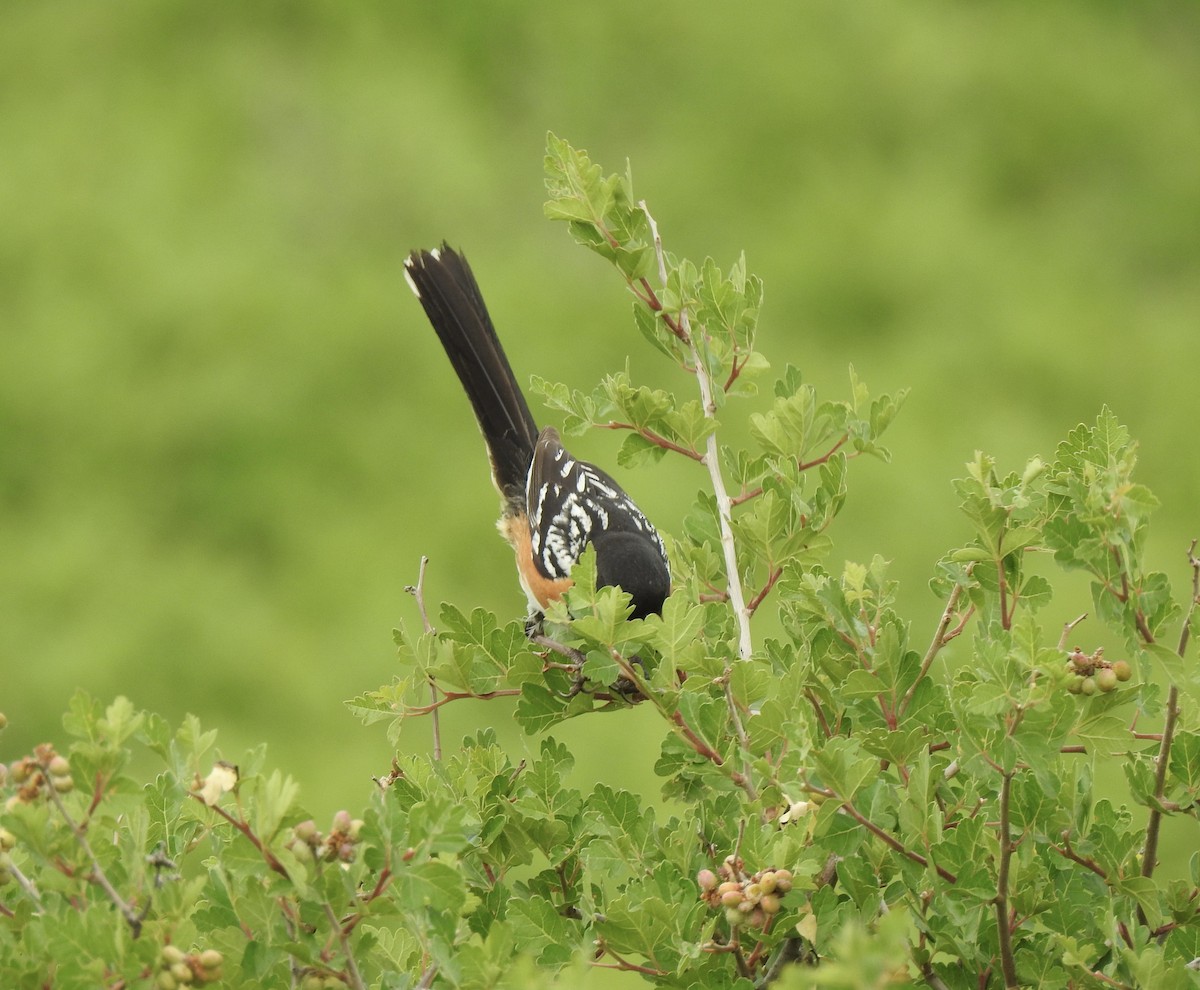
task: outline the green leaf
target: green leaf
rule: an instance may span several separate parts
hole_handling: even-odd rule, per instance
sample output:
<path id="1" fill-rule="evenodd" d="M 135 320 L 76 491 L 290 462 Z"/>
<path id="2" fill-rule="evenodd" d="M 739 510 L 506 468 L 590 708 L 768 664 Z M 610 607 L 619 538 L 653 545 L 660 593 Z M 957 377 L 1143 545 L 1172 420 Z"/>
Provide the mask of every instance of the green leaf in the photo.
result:
<path id="1" fill-rule="evenodd" d="M 545 730 L 562 720 L 565 716 L 566 706 L 564 701 L 552 693 L 544 683 L 529 681 L 521 685 L 521 693 L 515 713 L 516 720 L 528 734 L 532 735 Z"/>
<path id="2" fill-rule="evenodd" d="M 1192 791 L 1200 790 L 1200 733 L 1186 730 L 1176 731 L 1172 744 L 1169 764 L 1171 772 L 1179 782 Z"/>
<path id="3" fill-rule="evenodd" d="M 438 860 L 429 860 L 399 871 L 395 881 L 398 904 L 403 910 L 416 913 L 431 909 L 440 913 L 455 914 L 466 904 L 466 893 L 459 873 L 452 865 Z"/>
<path id="4" fill-rule="evenodd" d="M 256 833 L 267 840 L 274 835 L 284 817 L 289 813 L 299 793 L 299 784 L 289 776 L 283 775 L 279 770 L 275 770 L 260 788 L 256 822 Z"/>
<path id="5" fill-rule="evenodd" d="M 814 765 L 824 785 L 835 792 L 841 799 L 852 800 L 859 791 L 863 787 L 878 774 L 878 759 L 863 751 L 855 739 L 836 737 L 827 741 L 824 748 L 815 753 Z"/>
<path id="6" fill-rule="evenodd" d="M 559 914 L 549 902 L 541 899 L 516 899 L 509 904 L 508 919 L 516 942 L 522 949 L 535 955 L 541 965 L 561 965 L 569 960 L 572 948 L 578 939 L 578 927 Z"/>
<path id="7" fill-rule="evenodd" d="M 704 618 L 703 608 L 693 603 L 681 589 L 676 589 L 665 601 L 660 615 L 649 615 L 644 621 L 648 634 L 647 642 L 660 653 L 665 663 L 675 665 L 682 653 L 694 644 L 703 626 Z"/>

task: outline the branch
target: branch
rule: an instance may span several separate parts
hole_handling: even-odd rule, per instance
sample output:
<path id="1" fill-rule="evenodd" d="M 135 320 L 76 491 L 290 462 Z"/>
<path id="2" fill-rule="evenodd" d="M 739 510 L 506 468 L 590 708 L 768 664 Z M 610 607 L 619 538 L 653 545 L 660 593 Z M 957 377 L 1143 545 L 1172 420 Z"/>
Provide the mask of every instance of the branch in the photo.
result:
<path id="1" fill-rule="evenodd" d="M 1059 651 L 1065 651 L 1067 640 L 1070 634 L 1076 626 L 1088 617 L 1088 613 L 1084 612 L 1076 618 L 1065 623 L 1064 624 L 1058 647 Z"/>
<path id="2" fill-rule="evenodd" d="M 1146 839 L 1142 855 L 1142 877 L 1151 878 L 1157 864 L 1157 851 L 1163 811 L 1162 804 L 1166 788 L 1166 780 L 1171 748 L 1179 712 L 1179 688 L 1173 682 L 1169 689 L 1166 715 L 1158 754 L 1156 758 L 1155 783 L 1155 804 L 1151 808 L 1146 830 Z M 1180 659 L 1184 657 L 1189 642 L 1191 622 L 1200 599 L 1200 559 L 1195 554 L 1198 540 L 1193 540 L 1187 552 L 1188 560 L 1192 570 L 1192 599 L 1184 618 L 1177 650 Z M 1145 925 L 1145 916 L 1139 906 L 1139 920 Z"/>
<path id="3" fill-rule="evenodd" d="M 596 942 L 596 957 L 592 963 L 593 967 L 630 971 L 657 977 L 665 977 L 670 975 L 662 970 L 649 967 L 630 962 L 622 957 L 608 946 L 602 937 L 597 937 Z M 597 960 L 606 955 L 615 960 L 615 964 L 607 964 L 601 963 Z"/>
<path id="4" fill-rule="evenodd" d="M 1070 831 L 1065 828 L 1062 834 L 1063 846 L 1049 845 L 1052 849 L 1064 857 L 1080 865 L 1094 873 L 1107 883 L 1109 879 L 1106 871 L 1090 857 L 1084 857 L 1075 852 L 1070 843 Z"/>
<path id="5" fill-rule="evenodd" d="M 517 696 L 521 694 L 521 689 L 498 689 L 494 691 L 481 693 L 461 692 L 444 692 L 438 700 L 427 705 L 405 708 L 403 712 L 404 716 L 419 716 L 434 713 L 443 706 L 451 702 L 470 699 L 479 700 L 489 700 L 496 697 Z"/>
<path id="6" fill-rule="evenodd" d="M 772 570 L 765 584 L 750 602 L 746 606 L 748 613 L 753 615 L 763 601 L 771 591 L 782 574 L 782 565 Z"/>
<path id="7" fill-rule="evenodd" d="M 577 669 L 586 661 L 586 655 L 580 651 L 565 645 L 539 632 L 529 636 L 530 641 L 564 657 L 570 661 L 569 667 Z"/>
<path id="8" fill-rule="evenodd" d="M 641 436 L 649 442 L 666 450 L 678 453 L 684 456 L 699 462 L 704 461 L 704 455 L 692 448 L 682 446 L 664 437 L 651 429 L 624 422 L 612 421 L 602 424 L 597 424 L 600 428 L 614 430 L 630 430 Z"/>
<path id="9" fill-rule="evenodd" d="M 28 879 L 15 863 L 9 862 L 6 868 L 34 903 L 37 913 L 42 913 L 44 909 L 39 893 L 32 881 Z M 9 913 L 8 917 L 13 917 L 13 913 Z"/>
<path id="10" fill-rule="evenodd" d="M 345 957 L 351 986 L 356 990 L 366 990 L 366 986 L 359 971 L 349 943 L 349 936 L 337 917 L 327 898 L 322 903 L 326 917 L 337 934 Z"/>
<path id="11" fill-rule="evenodd" d="M 839 802 L 847 814 L 899 854 L 926 868 L 932 866 L 940 877 L 949 883 L 956 884 L 958 877 L 939 865 L 931 863 L 927 858 L 903 845 L 900 841 L 864 816 L 853 804 L 850 800 L 839 796 L 834 791 L 809 785 L 807 789 L 811 792 Z"/>
<path id="12" fill-rule="evenodd" d="M 918 675 L 901 700 L 897 713 L 898 718 L 902 718 L 913 700 L 918 684 L 924 679 L 937 655 L 946 644 L 961 634 L 974 611 L 974 605 L 970 606 L 960 623 L 951 631 L 950 624 L 954 617 L 964 588 L 962 584 L 956 583 L 949 596 L 946 606 L 940 619 L 932 641 L 923 659 Z M 970 564 L 965 572 L 969 575 L 974 565 Z"/>
<path id="13" fill-rule="evenodd" d="M 259 851 L 267 865 L 275 872 L 290 881 L 291 877 L 284 866 L 254 833 L 249 824 L 239 818 L 235 818 L 217 804 L 209 804 L 200 794 L 190 793 L 193 798 L 216 813 L 243 834 Z"/>
<path id="14" fill-rule="evenodd" d="M 425 633 L 432 634 L 434 630 L 429 620 L 424 599 L 424 580 L 429 558 L 423 554 L 420 561 L 418 579 L 415 586 L 408 586 L 404 589 L 414 596 Z M 438 710 L 438 690 L 434 678 L 430 677 L 429 682 L 431 694 L 431 706 L 429 710 L 431 717 L 434 761 L 440 761 L 442 756 L 440 726 Z"/>
<path id="15" fill-rule="evenodd" d="M 931 990 L 949 990 L 948 986 L 941 979 L 934 970 L 931 963 L 927 961 L 921 965 L 922 974 Z"/>
<path id="16" fill-rule="evenodd" d="M 820 702 L 815 693 L 811 688 L 805 688 L 805 695 L 810 702 L 826 739 L 832 738 L 834 734 L 826 718 Z"/>
<path id="17" fill-rule="evenodd" d="M 53 786 L 47 786 L 46 791 L 91 864 L 90 879 L 99 885 L 121 914 L 131 929 L 132 937 L 136 939 L 140 934 L 145 916 L 145 911 L 140 913 L 122 897 L 109 880 L 87 839 L 86 830 L 70 816 L 60 795 Z M 44 763 L 41 768 L 49 781 L 48 763 Z M 147 900 L 146 910 L 150 906 Z"/>
<path id="18" fill-rule="evenodd" d="M 1000 856 L 997 879 L 998 890 L 994 900 L 998 934 L 1001 966 L 1006 990 L 1017 990 L 1019 986 L 1012 943 L 1012 932 L 1009 917 L 1008 893 L 1011 858 L 1015 847 L 1010 834 L 1010 795 L 1013 772 L 1005 772 L 1002 777 L 999 805 L 999 819 L 998 828 L 1000 848 Z"/>
<path id="19" fill-rule="evenodd" d="M 730 715 L 739 743 L 741 751 L 745 756 L 744 770 L 741 776 L 744 782 L 741 786 L 746 792 L 751 801 L 757 801 L 758 795 L 751 776 L 751 765 L 749 741 L 731 686 L 731 668 L 726 666 L 723 676 L 725 698 Z"/>
<path id="20" fill-rule="evenodd" d="M 710 432 L 707 439 L 703 462 L 708 470 L 717 504 L 730 601 L 739 628 L 739 657 L 743 660 L 749 659 L 753 652 L 750 628 L 750 615 L 745 604 L 731 523 L 731 502 L 721 473 L 718 448 L 715 432 Z M 668 323 L 679 338 L 689 346 L 705 414 L 708 419 L 715 419 L 716 406 L 712 383 L 707 363 L 702 357 L 698 343 L 692 334 L 687 309 L 680 311 L 677 324 Z M 665 285 L 666 279 L 666 265 L 661 238 L 656 223 L 645 202 L 638 203 L 645 214 L 653 234 L 660 278 Z M 665 320 L 667 315 L 659 311 Z"/>
<path id="21" fill-rule="evenodd" d="M 749 355 L 739 364 L 737 360 L 737 348 L 735 344 L 733 356 L 731 360 L 731 371 L 723 386 L 723 391 L 728 393 L 730 389 L 744 368 L 749 359 Z"/>
<path id="22" fill-rule="evenodd" d="M 825 453 L 809 461 L 797 460 L 797 470 L 801 472 L 828 462 L 832 457 L 849 439 L 849 434 L 843 434 Z M 731 504 L 736 506 L 760 496 L 765 489 L 761 486 L 749 491 L 745 491 L 731 499 Z M 847 455 L 847 459 L 858 456 L 859 451 L 852 451 Z"/>

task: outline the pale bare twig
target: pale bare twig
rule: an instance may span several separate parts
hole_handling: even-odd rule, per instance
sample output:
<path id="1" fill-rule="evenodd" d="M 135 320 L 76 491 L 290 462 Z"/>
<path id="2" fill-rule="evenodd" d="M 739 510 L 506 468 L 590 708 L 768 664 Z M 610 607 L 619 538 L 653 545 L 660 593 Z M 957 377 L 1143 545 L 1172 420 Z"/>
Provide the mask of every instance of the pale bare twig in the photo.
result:
<path id="1" fill-rule="evenodd" d="M 429 558 L 423 555 L 420 560 L 418 579 L 415 586 L 407 586 L 405 590 L 414 596 L 425 633 L 431 634 L 435 631 L 429 619 L 424 598 L 424 581 Z M 433 753 L 434 761 L 441 761 L 442 755 L 438 691 L 435 680 L 431 677 L 429 681 L 431 696 L 431 703 L 427 710 L 431 717 Z"/>

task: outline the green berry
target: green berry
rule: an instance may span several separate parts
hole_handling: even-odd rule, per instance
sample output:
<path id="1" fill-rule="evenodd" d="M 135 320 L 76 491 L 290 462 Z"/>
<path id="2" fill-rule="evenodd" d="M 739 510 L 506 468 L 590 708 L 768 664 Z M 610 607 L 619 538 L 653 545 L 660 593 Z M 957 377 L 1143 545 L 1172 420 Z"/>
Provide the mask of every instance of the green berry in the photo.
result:
<path id="1" fill-rule="evenodd" d="M 717 888 L 718 884 L 717 878 L 711 869 L 701 869 L 698 873 L 696 878 L 698 885 L 702 891 L 707 892 L 711 891 Z"/>
<path id="2" fill-rule="evenodd" d="M 6 869 L 0 867 L 0 887 L 4 886 L 12 881 L 12 874 Z"/>
<path id="3" fill-rule="evenodd" d="M 0 731 L 7 727 L 8 722 L 7 717 L 3 712 L 0 712 Z"/>
<path id="4" fill-rule="evenodd" d="M 178 946 L 171 944 L 164 945 L 160 953 L 160 958 L 167 968 L 177 963 L 183 962 L 186 957 L 184 952 Z"/>
<path id="5" fill-rule="evenodd" d="M 727 906 L 725 910 L 725 916 L 728 923 L 733 926 L 739 926 L 745 923 L 745 917 L 741 911 L 736 907 L 731 907 Z"/>
<path id="6" fill-rule="evenodd" d="M 775 877 L 776 881 L 775 888 L 780 894 L 785 894 L 792 889 L 793 875 L 790 870 L 783 869 L 775 871 Z"/>
<path id="7" fill-rule="evenodd" d="M 207 949 L 199 954 L 199 962 L 202 968 L 206 970 L 215 970 L 223 964 L 223 956 L 218 950 L 212 949 Z"/>
<path id="8" fill-rule="evenodd" d="M 1097 682 L 1093 676 L 1083 678 L 1080 689 L 1082 694 L 1089 696 L 1094 695 L 1098 688 Z"/>
<path id="9" fill-rule="evenodd" d="M 172 964 L 170 968 L 170 972 L 177 982 L 181 984 L 190 984 L 194 981 L 195 975 L 191 967 L 186 960 Z"/>
<path id="10" fill-rule="evenodd" d="M 292 831 L 295 837 L 305 843 L 311 845 L 316 844 L 319 840 L 319 833 L 316 825 L 314 821 L 310 819 L 301 822 L 294 826 Z"/>
<path id="11" fill-rule="evenodd" d="M 1102 668 L 1096 673 L 1095 678 L 1097 685 L 1102 692 L 1110 692 L 1116 689 L 1118 685 L 1118 678 L 1115 672 L 1109 668 Z"/>
<path id="12" fill-rule="evenodd" d="M 1123 660 L 1114 661 L 1111 668 L 1118 681 L 1125 682 L 1131 679 L 1132 675 L 1132 669 L 1129 663 Z"/>
<path id="13" fill-rule="evenodd" d="M 52 785 L 55 791 L 61 794 L 70 793 L 74 788 L 74 782 L 72 777 L 68 776 L 54 776 L 52 779 Z"/>
<path id="14" fill-rule="evenodd" d="M 0 827 L 0 850 L 7 851 L 15 848 L 17 841 L 16 836 L 6 829 Z"/>
<path id="15" fill-rule="evenodd" d="M 156 980 L 156 984 L 159 990 L 176 990 L 178 984 L 171 972 L 168 970 L 163 970 L 158 973 Z"/>
<path id="16" fill-rule="evenodd" d="M 1066 685 L 1066 690 L 1070 693 L 1078 695 L 1082 693 L 1083 678 L 1073 675 Z"/>
<path id="17" fill-rule="evenodd" d="M 48 762 L 47 769 L 51 776 L 62 776 L 69 775 L 71 771 L 69 761 L 63 755 L 56 755 Z"/>
<path id="18" fill-rule="evenodd" d="M 720 896 L 721 904 L 726 907 L 736 907 L 741 904 L 744 899 L 741 889 L 735 889 L 723 892 Z"/>
<path id="19" fill-rule="evenodd" d="M 759 903 L 760 908 L 768 915 L 776 914 L 780 910 L 781 904 L 780 896 L 773 894 L 765 894 L 761 899 Z"/>

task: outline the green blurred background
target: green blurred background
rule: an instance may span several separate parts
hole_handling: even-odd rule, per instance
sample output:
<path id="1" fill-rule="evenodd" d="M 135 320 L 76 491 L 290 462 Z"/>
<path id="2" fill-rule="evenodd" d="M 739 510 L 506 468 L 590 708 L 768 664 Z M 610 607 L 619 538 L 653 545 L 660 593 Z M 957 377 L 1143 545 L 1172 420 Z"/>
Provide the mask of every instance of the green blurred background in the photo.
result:
<path id="1" fill-rule="evenodd" d="M 760 345 L 777 367 L 793 362 L 831 398 L 845 395 L 849 362 L 875 390 L 914 389 L 890 436 L 894 464 L 857 462 L 834 560 L 891 557 L 918 640 L 926 641 L 941 607 L 925 587 L 935 559 L 970 536 L 949 484 L 978 447 L 1016 469 L 1108 403 L 1142 441 L 1142 477 L 1165 501 L 1155 524 L 1155 562 L 1183 585 L 1187 540 L 1198 534 L 1195 375 L 1200 355 L 1200 6 L 1194 3 L 682 3 L 159 3 L 7 4 L 0 52 L 0 706 L 12 723 L 0 742 L 0 760 L 61 734 L 58 718 L 76 688 L 217 727 L 230 759 L 258 741 L 303 784 L 303 800 L 320 817 L 361 802 L 392 756 L 382 730 L 360 728 L 341 702 L 392 677 L 392 626 L 418 622 L 405 588 L 429 554 L 428 597 L 517 616 L 524 608 L 507 549 L 492 531 L 496 503 L 469 408 L 400 273 L 406 251 L 446 239 L 469 252 L 520 377 L 535 373 L 585 388 L 629 359 L 642 381 L 688 390 L 637 337 L 618 278 L 541 216 L 544 133 L 551 128 L 615 171 L 628 159 L 673 251 L 730 263 L 742 249 L 767 286 Z M 599 778 L 654 796 L 658 727 L 641 711 L 584 720 L 556 731 L 580 752 L 577 787 Z M 621 475 L 662 528 L 674 530 L 702 477 L 692 464 Z M 501 703 L 448 708 L 446 738 L 494 723 L 513 747 L 527 746 Z M 1069 583 L 1046 617 L 1056 624 L 1088 608 L 1085 586 Z M 603 433 L 576 442 L 579 454 L 610 463 L 621 438 Z M 426 751 L 428 726 L 414 726 L 401 743 Z M 1196 845 L 1196 833 L 1175 828 L 1176 852 Z M 1085 646 L 1107 641 L 1097 627 L 1079 629 Z"/>

